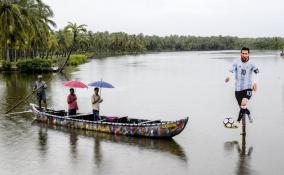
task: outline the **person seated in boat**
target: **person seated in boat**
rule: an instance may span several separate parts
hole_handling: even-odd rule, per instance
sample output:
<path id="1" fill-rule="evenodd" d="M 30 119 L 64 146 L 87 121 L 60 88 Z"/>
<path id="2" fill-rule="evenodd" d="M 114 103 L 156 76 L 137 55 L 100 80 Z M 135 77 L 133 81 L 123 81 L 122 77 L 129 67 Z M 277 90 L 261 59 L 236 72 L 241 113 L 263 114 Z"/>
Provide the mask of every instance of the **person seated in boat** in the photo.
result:
<path id="1" fill-rule="evenodd" d="M 91 99 L 92 103 L 93 114 L 94 116 L 94 121 L 100 120 L 101 119 L 99 115 L 100 102 L 101 104 L 103 101 L 103 100 L 98 93 L 99 92 L 99 88 L 95 87 L 97 88 L 94 88 L 94 94 L 93 94 Z"/>
<path id="2" fill-rule="evenodd" d="M 70 88 L 70 93 L 67 98 L 68 106 L 68 115 L 76 115 L 77 113 L 78 107 L 77 102 L 77 98 L 73 88 Z"/>
<path id="3" fill-rule="evenodd" d="M 37 92 L 36 93 L 39 109 L 41 110 L 41 103 L 43 100 L 43 102 L 45 109 L 47 108 L 46 97 L 45 90 L 47 87 L 46 83 L 41 79 L 43 79 L 42 75 L 38 75 L 38 80 L 34 83 L 33 88 L 33 92 Z"/>

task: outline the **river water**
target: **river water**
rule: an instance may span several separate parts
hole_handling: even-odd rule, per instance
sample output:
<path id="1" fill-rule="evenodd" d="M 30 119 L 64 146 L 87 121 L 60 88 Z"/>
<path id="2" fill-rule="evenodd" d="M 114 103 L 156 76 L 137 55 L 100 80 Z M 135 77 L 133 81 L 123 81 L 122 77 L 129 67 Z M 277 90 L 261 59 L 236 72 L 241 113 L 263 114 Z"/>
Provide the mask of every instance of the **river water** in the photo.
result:
<path id="1" fill-rule="evenodd" d="M 102 79 L 114 85 L 114 89 L 102 89 L 102 96 L 104 101 L 101 105 L 101 114 L 116 116 L 127 116 L 140 118 L 174 120 L 189 116 L 189 122 L 184 131 L 179 135 L 170 140 L 160 140 L 119 136 L 54 127 L 49 126 L 35 122 L 32 114 L 22 114 L 10 116 L 0 115 L 0 174 L 6 175 L 19 174 L 23 175 L 78 174 L 105 174 L 109 175 L 126 174 L 200 174 L 204 175 L 237 174 L 283 174 L 284 122 L 284 59 L 279 56 L 279 52 L 273 51 L 251 51 L 251 58 L 260 68 L 258 91 L 254 93 L 249 105 L 254 120 L 253 124 L 247 124 L 247 134 L 245 138 L 240 135 L 241 129 L 224 129 L 222 122 L 225 117 L 237 117 L 238 107 L 234 97 L 234 83 L 225 84 L 224 79 L 233 60 L 239 57 L 239 51 L 205 51 L 203 52 L 170 52 L 132 56 L 109 57 L 102 59 L 92 59 L 87 63 L 80 66 L 75 70 L 64 74 L 44 74 L 44 80 L 48 82 L 47 96 L 48 100 L 48 106 L 58 109 L 67 109 L 66 99 L 69 89 L 63 86 L 63 82 L 73 79 L 88 83 Z M 37 75 L 12 74 L 6 75 L 0 74 L 0 112 L 3 113 L 19 100 L 30 93 Z M 90 89 L 76 89 L 79 107 L 79 112 L 91 112 L 90 96 L 94 90 Z M 12 112 L 28 110 L 29 103 L 37 101 L 34 96 L 17 108 Z"/>

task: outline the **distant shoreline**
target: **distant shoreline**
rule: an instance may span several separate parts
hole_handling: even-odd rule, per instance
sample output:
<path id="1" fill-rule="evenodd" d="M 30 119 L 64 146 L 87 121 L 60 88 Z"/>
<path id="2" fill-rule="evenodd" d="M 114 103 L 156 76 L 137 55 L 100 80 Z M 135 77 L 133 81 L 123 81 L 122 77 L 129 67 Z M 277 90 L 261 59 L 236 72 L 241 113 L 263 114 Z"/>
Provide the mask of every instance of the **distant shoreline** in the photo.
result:
<path id="1" fill-rule="evenodd" d="M 119 53 L 111 52 L 104 52 L 96 54 L 91 52 L 87 53 L 86 55 L 87 59 L 84 61 L 72 66 L 72 65 L 67 66 L 69 67 L 77 67 L 78 65 L 86 63 L 88 60 L 93 59 L 100 59 L 110 57 L 115 57 L 129 55 L 136 55 L 161 53 L 170 52 L 204 52 L 209 51 L 207 52 L 214 51 L 239 51 L 236 49 L 231 49 L 229 50 L 200 50 L 182 51 L 174 51 L 170 50 L 158 51 L 140 52 L 117 52 Z M 0 68 L 0 73 L 4 74 L 15 73 L 26 73 L 30 74 L 39 73 L 52 73 L 57 72 L 57 71 L 59 67 L 57 66 L 53 66 L 43 69 L 45 70 L 37 71 L 23 72 L 18 68 L 15 66 L 11 67 L 10 70 L 4 70 L 1 65 Z M 280 56 L 284 56 L 284 55 L 281 55 L 281 50 L 269 50 L 265 49 L 267 50 L 251 50 L 254 51 L 272 51 L 279 52 Z"/>

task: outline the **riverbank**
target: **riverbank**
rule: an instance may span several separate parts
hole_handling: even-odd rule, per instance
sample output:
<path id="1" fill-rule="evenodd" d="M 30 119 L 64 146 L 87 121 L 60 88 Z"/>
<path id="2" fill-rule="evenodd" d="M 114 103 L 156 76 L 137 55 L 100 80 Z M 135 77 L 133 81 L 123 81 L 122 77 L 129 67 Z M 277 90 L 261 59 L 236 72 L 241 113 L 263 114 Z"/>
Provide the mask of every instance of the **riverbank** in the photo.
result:
<path id="1" fill-rule="evenodd" d="M 38 58 L 28 59 L 23 59 L 19 60 L 16 62 L 9 62 L 9 63 L 2 60 L 0 62 L 0 72 L 3 73 L 22 73 L 20 72 L 29 73 L 40 73 L 57 72 L 58 68 L 62 66 L 66 59 L 67 58 L 59 56 L 61 57 L 55 57 L 51 59 Z M 86 53 L 73 54 L 71 55 L 69 60 L 67 66 L 72 67 L 77 67 L 78 65 L 86 63 L 89 59 L 99 59 L 113 56 L 134 55 L 146 53 L 147 52 L 101 52 L 97 53 L 93 52 L 84 52 Z"/>
<path id="2" fill-rule="evenodd" d="M 30 59 L 26 59 L 15 62 L 10 62 L 10 64 L 4 64 L 3 65 L 4 61 L 0 59 L 0 73 L 18 73 L 22 72 L 29 73 L 40 73 L 57 72 L 58 68 L 63 65 L 63 64 L 66 59 L 66 58 L 61 56 L 59 57 L 55 57 L 51 59 L 42 59 L 38 58 Z M 76 68 L 79 65 L 83 64 L 87 62 L 91 59 L 100 59 L 108 57 L 122 56 L 127 55 L 136 55 L 153 53 L 170 52 L 175 52 L 177 51 L 168 50 L 164 50 L 162 51 L 156 51 L 152 52 L 148 51 L 134 52 L 119 52 L 121 51 L 113 52 L 85 52 L 71 55 L 67 65 L 67 67 L 69 67 L 72 69 Z M 279 56 L 283 56 L 281 52 Z"/>
<path id="3" fill-rule="evenodd" d="M 56 57 L 49 59 L 40 58 L 36 58 L 30 59 L 32 58 L 18 60 L 17 62 L 9 62 L 1 61 L 0 66 L 0 72 L 8 73 L 17 72 L 33 73 L 37 73 L 56 72 L 61 65 L 62 65 L 66 58 L 64 57 Z M 71 55 L 69 60 L 68 62 L 68 66 L 74 66 L 74 67 L 80 64 L 87 62 L 88 58 L 86 55 L 82 54 L 75 54 Z"/>

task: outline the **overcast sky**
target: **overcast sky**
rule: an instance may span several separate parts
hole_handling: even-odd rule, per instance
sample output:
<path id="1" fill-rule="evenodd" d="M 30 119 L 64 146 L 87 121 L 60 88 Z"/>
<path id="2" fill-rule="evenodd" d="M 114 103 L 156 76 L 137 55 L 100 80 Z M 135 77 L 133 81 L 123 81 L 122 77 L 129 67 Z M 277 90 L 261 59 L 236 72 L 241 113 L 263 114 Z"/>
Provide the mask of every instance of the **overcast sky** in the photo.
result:
<path id="1" fill-rule="evenodd" d="M 46 4 L 50 5 L 55 15 L 53 19 L 58 26 L 57 29 L 66 26 L 68 21 L 88 25 L 87 29 L 94 31 L 125 32 L 131 34 L 137 34 L 141 33 L 149 35 L 159 35 L 161 36 L 173 34 L 184 35 L 210 36 L 215 35 L 247 37 L 272 37 L 277 36 L 284 37 L 284 0 L 192 0 L 75 0 L 43 0 Z"/>

